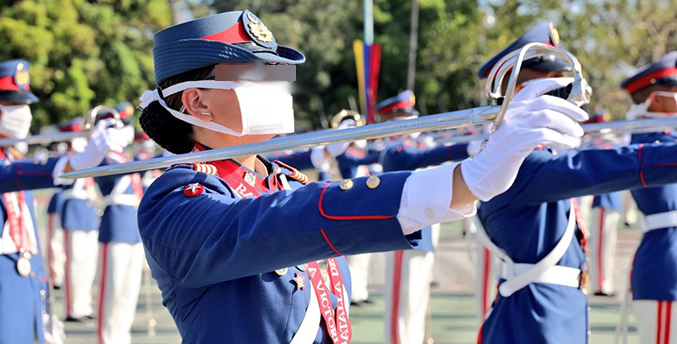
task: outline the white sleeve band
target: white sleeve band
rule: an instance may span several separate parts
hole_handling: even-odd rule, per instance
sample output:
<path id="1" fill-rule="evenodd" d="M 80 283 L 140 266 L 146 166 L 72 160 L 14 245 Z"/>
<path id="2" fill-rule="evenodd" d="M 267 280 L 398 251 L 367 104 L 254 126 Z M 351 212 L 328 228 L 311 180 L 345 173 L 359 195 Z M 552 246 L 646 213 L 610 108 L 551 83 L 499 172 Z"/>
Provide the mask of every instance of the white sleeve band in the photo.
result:
<path id="1" fill-rule="evenodd" d="M 60 178 L 69 162 L 69 157 L 65 156 L 60 158 L 55 165 L 52 175 L 54 182 L 54 186 L 65 185 L 70 185 L 75 181 L 72 179 L 66 179 Z"/>
<path id="2" fill-rule="evenodd" d="M 459 209 L 453 209 L 449 208 L 452 199 L 453 181 L 453 171 L 461 162 L 436 167 L 414 171 L 405 182 L 401 198 L 400 207 L 397 218 L 405 235 L 411 234 L 423 228 L 437 223 L 452 222 L 474 215 L 476 210 L 475 204 L 468 204 Z"/>

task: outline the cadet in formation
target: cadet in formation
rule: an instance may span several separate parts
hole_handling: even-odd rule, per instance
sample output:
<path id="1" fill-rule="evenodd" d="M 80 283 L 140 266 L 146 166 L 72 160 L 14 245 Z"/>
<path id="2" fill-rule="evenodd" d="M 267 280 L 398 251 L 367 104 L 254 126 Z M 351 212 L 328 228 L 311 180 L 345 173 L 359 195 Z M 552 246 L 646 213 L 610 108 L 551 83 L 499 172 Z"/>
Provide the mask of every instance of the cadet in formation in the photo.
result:
<path id="1" fill-rule="evenodd" d="M 302 184 L 306 180 L 296 171 L 256 156 L 171 167 L 149 187 L 138 209 L 139 230 L 151 271 L 161 290 L 164 304 L 170 311 L 185 342 L 198 343 L 228 342 L 235 343 L 346 343 L 353 337 L 348 316 L 350 277 L 343 254 L 409 249 L 421 245 L 421 229 L 436 223 L 458 220 L 472 214 L 475 199 L 488 200 L 509 188 L 524 158 L 539 142 L 569 148 L 579 143 L 582 130 L 574 120 L 586 120 L 587 114 L 564 100 L 544 100 L 536 95 L 552 90 L 537 82 L 529 87 L 530 97 L 517 98 L 508 110 L 505 121 L 474 160 L 415 172 L 390 172 L 377 177 L 346 179 L 340 182 Z M 273 68 L 277 64 L 301 64 L 306 58 L 297 50 L 278 44 L 273 35 L 256 15 L 247 10 L 228 12 L 189 21 L 157 32 L 154 37 L 155 80 L 160 88 L 143 93 L 140 122 L 145 131 L 156 143 L 175 154 L 265 141 L 276 135 L 293 131 L 294 117 L 288 83 L 251 81 L 244 74 L 229 80 L 214 80 L 215 68 L 245 63 L 249 67 Z"/>
<path id="2" fill-rule="evenodd" d="M 422 242 L 413 250 L 399 250 L 386 255 L 386 284 L 385 297 L 386 301 L 385 324 L 386 343 L 398 344 L 424 342 L 425 324 L 428 307 L 434 257 L 434 251 L 441 226 L 436 223 L 421 230 Z M 386 138 L 386 149 L 382 152 L 380 161 L 384 171 L 410 171 L 440 164 L 447 161 L 462 160 L 468 157 L 466 145 L 439 146 L 432 148 L 425 146 L 410 135 L 398 137 Z M 418 112 L 414 109 L 415 97 L 413 91 L 407 90 L 378 104 L 375 108 L 383 122 L 418 117 Z"/>
<path id="3" fill-rule="evenodd" d="M 349 144 L 343 153 L 335 157 L 335 159 L 341 178 L 346 179 L 369 176 L 371 175 L 370 166 L 378 163 L 380 155 L 380 151 L 367 150 L 367 140 L 361 140 Z M 346 259 L 350 268 L 351 286 L 351 305 L 359 306 L 363 304 L 369 304 L 373 302 L 369 299 L 368 285 L 369 271 L 371 259 L 371 254 L 365 253 L 363 254 L 347 256 Z M 337 129 L 345 127 L 354 127 L 366 125 L 366 121 L 364 117 L 355 111 L 342 110 L 332 118 L 331 125 L 332 129 Z M 321 170 L 328 170 L 326 167 Z"/>
<path id="4" fill-rule="evenodd" d="M 633 145 L 612 149 L 571 150 L 557 154 L 545 144 L 543 149 L 533 151 L 523 163 L 514 183 L 508 191 L 486 202 L 481 202 L 477 212 L 483 228 L 490 238 L 489 246 L 503 261 L 498 295 L 479 333 L 478 343 L 586 343 L 588 339 L 588 300 L 583 291 L 586 281 L 585 262 L 586 240 L 579 226 L 575 198 L 585 195 L 606 193 L 628 189 L 639 189 L 677 182 L 676 143 L 665 144 Z M 493 64 L 503 55 L 529 42 L 550 42 L 555 46 L 560 38 L 552 24 L 543 23 L 531 30 L 522 38 L 486 63 Z M 532 62 L 546 63 L 555 68 L 559 61 L 554 57 Z M 573 80 L 569 78 L 551 79 L 565 86 Z M 530 91 L 527 85 L 517 95 Z M 531 66 L 526 72 L 532 74 Z"/>
<path id="5" fill-rule="evenodd" d="M 60 194 L 62 202 L 60 217 L 64 238 L 64 249 L 66 254 L 64 288 L 64 302 L 66 313 L 66 321 L 73 322 L 82 322 L 93 319 L 93 296 L 92 292 L 97 271 L 98 249 L 97 237 L 99 220 L 96 205 L 98 196 L 93 178 L 76 179 L 72 184 L 64 186 Z M 82 118 L 77 118 L 61 126 L 59 130 L 63 132 L 82 132 Z M 84 149 L 86 145 L 78 144 L 77 138 L 69 145 L 68 154 L 80 152 Z"/>
<path id="6" fill-rule="evenodd" d="M 84 151 L 69 156 L 50 158 L 40 161 L 31 161 L 23 160 L 20 154 L 12 148 L 8 147 L 0 151 L 0 185 L 3 231 L 0 237 L 0 343 L 5 344 L 44 342 L 44 333 L 52 330 L 44 327 L 43 320 L 47 311 L 45 300 L 47 293 L 47 276 L 43 267 L 33 208 L 32 194 L 28 190 L 49 188 L 70 183 L 70 181 L 58 178 L 62 173 L 76 169 L 95 167 L 100 163 L 107 151 L 123 149 L 115 141 L 111 122 L 103 121 L 97 125 Z M 39 101 L 29 89 L 29 64 L 23 60 L 11 60 L 0 63 L 0 138 L 23 138 L 28 135 L 32 117 L 29 104 Z"/>
<path id="7" fill-rule="evenodd" d="M 677 164 L 674 151 L 671 155 L 657 155 L 651 149 L 661 145 L 672 146 L 677 139 L 673 131 L 660 132 L 632 135 L 631 141 L 637 149 L 637 157 L 639 164 L 635 170 L 635 175 L 639 169 L 640 186 L 630 190 L 639 210 L 644 214 L 644 219 L 639 225 L 644 233 L 632 263 L 631 284 L 634 309 L 636 313 L 637 327 L 640 343 L 675 343 L 675 322 L 677 318 L 675 303 L 677 294 L 677 184 L 655 185 L 654 171 L 660 171 L 666 176 L 675 174 L 674 168 Z M 677 52 L 671 52 L 659 60 L 641 69 L 634 75 L 624 81 L 622 86 L 630 95 L 635 104 L 628 115 L 634 118 L 644 118 L 677 116 Z"/>
<path id="8" fill-rule="evenodd" d="M 105 208 L 101 220 L 98 239 L 101 249 L 101 259 L 99 298 L 97 318 L 97 338 L 99 344 L 117 343 L 122 344 L 131 343 L 131 328 L 134 320 L 141 282 L 144 261 L 143 251 L 136 221 L 137 209 L 144 191 L 140 173 L 118 176 L 97 177 L 96 181 L 103 196 Z M 132 120 L 134 109 L 130 103 L 122 103 L 115 107 L 123 124 L 121 140 L 127 145 L 132 144 L 135 137 L 134 124 Z M 122 164 L 130 159 L 125 153 L 109 152 L 101 165 Z M 113 118 L 111 113 L 102 113 L 100 119 Z"/>

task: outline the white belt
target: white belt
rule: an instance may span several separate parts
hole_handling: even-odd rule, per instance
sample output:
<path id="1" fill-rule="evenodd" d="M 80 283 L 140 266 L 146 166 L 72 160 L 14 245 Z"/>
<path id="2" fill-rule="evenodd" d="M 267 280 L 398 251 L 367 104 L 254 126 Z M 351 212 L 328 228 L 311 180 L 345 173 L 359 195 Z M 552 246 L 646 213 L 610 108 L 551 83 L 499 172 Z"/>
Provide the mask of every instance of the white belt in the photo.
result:
<path id="1" fill-rule="evenodd" d="M 104 199 L 106 206 L 115 205 L 122 205 L 134 207 L 138 207 L 140 201 L 138 196 L 130 194 L 118 194 L 114 195 L 110 195 L 105 197 Z"/>
<path id="2" fill-rule="evenodd" d="M 575 288 L 579 288 L 581 284 L 582 272 L 580 269 L 569 267 L 556 265 L 548 268 L 530 282 L 533 283 L 550 284 L 566 286 Z M 510 263 L 501 262 L 501 275 L 500 277 L 507 280 L 520 275 L 528 271 L 533 268 L 534 264 Z"/>
<path id="3" fill-rule="evenodd" d="M 94 200 L 86 190 L 78 189 L 76 190 L 72 189 L 69 189 L 62 191 L 61 197 L 65 200 L 70 199 L 89 200 L 93 201 Z"/>
<path id="4" fill-rule="evenodd" d="M 643 232 L 647 232 L 652 230 L 671 227 L 677 227 L 677 211 L 670 211 L 667 212 L 649 215 L 645 215 L 644 218 L 643 225 L 639 227 L 641 228 Z"/>
<path id="5" fill-rule="evenodd" d="M 565 254 L 574 237 L 576 222 L 574 205 L 572 200 L 569 215 L 568 223 L 563 235 L 552 250 L 536 264 L 522 264 L 514 263 L 510 257 L 500 248 L 493 243 L 488 236 L 481 222 L 476 215 L 473 219 L 477 228 L 477 236 L 488 249 L 503 261 L 504 264 L 515 266 L 521 266 L 519 271 L 515 268 L 511 270 L 510 274 L 505 276 L 506 281 L 501 284 L 498 289 L 500 294 L 504 297 L 508 297 L 523 288 L 532 283 L 536 283 L 543 278 L 543 280 L 556 280 L 557 278 L 542 277 L 544 273 L 550 275 L 550 270 L 557 272 L 559 268 L 565 268 L 556 265 Z M 580 271 L 576 274 L 580 276 Z M 577 283 L 574 287 L 579 287 Z"/>

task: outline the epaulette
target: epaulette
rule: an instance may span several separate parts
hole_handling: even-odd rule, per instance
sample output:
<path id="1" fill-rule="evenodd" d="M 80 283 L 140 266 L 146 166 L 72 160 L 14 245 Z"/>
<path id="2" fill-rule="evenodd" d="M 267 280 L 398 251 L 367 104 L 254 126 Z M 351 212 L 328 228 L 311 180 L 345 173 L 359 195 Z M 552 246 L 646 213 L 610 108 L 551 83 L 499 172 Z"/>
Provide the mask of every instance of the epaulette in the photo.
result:
<path id="1" fill-rule="evenodd" d="M 291 171 L 293 173 L 289 174 L 285 174 L 286 176 L 299 182 L 302 184 L 306 184 L 309 182 L 309 178 L 304 174 L 300 172 L 294 168 L 278 160 L 274 160 L 275 163 Z"/>
<path id="2" fill-rule="evenodd" d="M 192 164 L 194 170 L 198 172 L 214 175 L 217 175 L 217 169 L 214 165 L 208 164 L 194 164 L 196 163 Z"/>

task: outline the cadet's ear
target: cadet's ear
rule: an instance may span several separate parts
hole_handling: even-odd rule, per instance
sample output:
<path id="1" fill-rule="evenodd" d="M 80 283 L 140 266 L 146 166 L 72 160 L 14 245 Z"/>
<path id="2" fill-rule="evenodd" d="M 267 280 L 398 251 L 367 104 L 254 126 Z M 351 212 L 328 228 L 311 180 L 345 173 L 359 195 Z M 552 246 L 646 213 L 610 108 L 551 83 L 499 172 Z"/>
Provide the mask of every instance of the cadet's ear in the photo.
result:
<path id="1" fill-rule="evenodd" d="M 204 100 L 205 94 L 204 90 L 199 89 L 195 88 L 191 88 L 184 90 L 181 98 L 183 105 L 188 113 L 200 120 L 207 122 L 213 121 L 213 117 L 209 109 Z"/>

